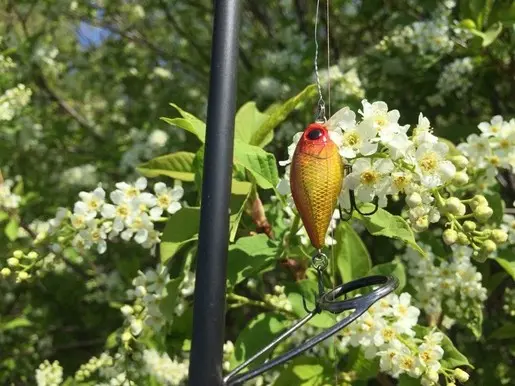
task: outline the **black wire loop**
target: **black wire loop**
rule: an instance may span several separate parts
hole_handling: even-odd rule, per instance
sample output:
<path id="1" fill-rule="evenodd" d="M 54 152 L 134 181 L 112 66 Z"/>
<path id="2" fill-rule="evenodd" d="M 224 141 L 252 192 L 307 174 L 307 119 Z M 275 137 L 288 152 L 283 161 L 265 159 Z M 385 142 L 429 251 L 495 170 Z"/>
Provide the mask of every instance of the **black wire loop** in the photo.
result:
<path id="1" fill-rule="evenodd" d="M 398 285 L 398 280 L 393 276 L 376 275 L 362 278 L 346 283 L 324 293 L 317 299 L 315 308 L 251 357 L 231 371 L 224 379 L 224 386 L 237 386 L 258 376 L 274 367 L 284 363 L 301 354 L 343 329 L 364 313 L 377 301 L 395 290 Z M 240 374 L 240 372 L 264 354 L 268 352 L 290 336 L 320 312 L 325 311 L 337 314 L 353 309 L 353 312 L 319 334 L 307 340 L 283 354 L 272 358 L 256 368 Z M 371 292 L 341 301 L 337 299 L 353 291 L 375 286 Z"/>

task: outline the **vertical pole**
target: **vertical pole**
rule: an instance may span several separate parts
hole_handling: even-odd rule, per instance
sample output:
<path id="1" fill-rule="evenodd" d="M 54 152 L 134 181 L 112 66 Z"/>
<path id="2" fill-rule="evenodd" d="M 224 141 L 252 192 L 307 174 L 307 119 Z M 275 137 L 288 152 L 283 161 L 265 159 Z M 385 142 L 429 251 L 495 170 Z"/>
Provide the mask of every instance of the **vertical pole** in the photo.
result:
<path id="1" fill-rule="evenodd" d="M 229 233 L 229 206 L 232 172 L 234 129 L 236 102 L 236 78 L 238 59 L 238 38 L 240 11 L 240 0 L 215 0 L 215 5 L 211 61 L 211 65 L 203 175 L 201 213 L 194 302 L 193 332 L 189 372 L 189 386 L 219 386 L 223 385 L 222 368 L 225 316 L 225 293 L 227 257 Z"/>

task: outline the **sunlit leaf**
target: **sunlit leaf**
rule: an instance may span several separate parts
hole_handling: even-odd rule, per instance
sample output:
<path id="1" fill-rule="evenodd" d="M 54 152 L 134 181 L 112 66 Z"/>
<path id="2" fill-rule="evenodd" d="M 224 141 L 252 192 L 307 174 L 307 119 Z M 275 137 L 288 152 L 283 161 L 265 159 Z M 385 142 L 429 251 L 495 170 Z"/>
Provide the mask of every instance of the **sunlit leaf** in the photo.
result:
<path id="1" fill-rule="evenodd" d="M 176 179 L 184 181 L 194 181 L 194 173 L 193 162 L 195 157 L 195 153 L 185 152 L 182 151 L 155 158 L 138 166 L 137 171 L 141 174 L 146 177 L 152 178 L 163 175 Z"/>
<path id="2" fill-rule="evenodd" d="M 348 222 L 342 221 L 338 226 L 335 233 L 336 244 L 334 247 L 334 253 L 338 269 L 343 281 L 346 282 L 365 276 L 369 272 L 372 267 L 372 263 L 367 249 L 360 237 Z"/>

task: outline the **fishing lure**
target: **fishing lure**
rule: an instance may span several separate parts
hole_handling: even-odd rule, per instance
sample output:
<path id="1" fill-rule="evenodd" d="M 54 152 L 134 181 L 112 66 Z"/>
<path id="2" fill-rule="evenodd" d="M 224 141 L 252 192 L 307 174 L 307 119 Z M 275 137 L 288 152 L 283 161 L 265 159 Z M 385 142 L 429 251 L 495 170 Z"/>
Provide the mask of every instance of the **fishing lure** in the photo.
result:
<path id="1" fill-rule="evenodd" d="M 292 160 L 290 172 L 290 182 L 293 199 L 308 235 L 313 246 L 320 251 L 325 245 L 325 238 L 333 213 L 337 206 L 338 198 L 342 188 L 344 173 L 344 161 L 340 155 L 337 144 L 330 138 L 329 130 L 334 128 L 342 114 L 346 112 L 348 108 L 344 108 L 331 117 L 326 123 L 318 121 L 309 125 L 305 130 L 296 147 Z"/>
<path id="2" fill-rule="evenodd" d="M 312 245 L 320 251 L 325 245 L 325 237 L 333 214 L 338 204 L 338 198 L 344 186 L 344 175 L 351 171 L 351 166 L 340 156 L 337 144 L 330 138 L 329 131 L 334 129 L 348 111 L 347 107 L 335 113 L 327 122 L 318 121 L 309 125 L 305 130 L 296 147 L 292 160 L 290 172 L 290 181 L 292 196 Z M 343 221 L 350 219 L 354 210 L 364 216 L 372 215 L 378 210 L 377 196 L 374 200 L 374 208 L 371 212 L 363 213 L 357 206 L 353 190 L 349 190 L 350 210 L 343 210 L 339 205 L 340 217 Z"/>

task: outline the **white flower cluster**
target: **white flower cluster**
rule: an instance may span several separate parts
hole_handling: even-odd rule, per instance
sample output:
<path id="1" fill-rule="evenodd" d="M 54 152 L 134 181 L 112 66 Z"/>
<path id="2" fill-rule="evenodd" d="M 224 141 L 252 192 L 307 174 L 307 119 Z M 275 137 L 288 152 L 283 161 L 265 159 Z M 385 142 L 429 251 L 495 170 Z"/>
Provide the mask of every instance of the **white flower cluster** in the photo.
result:
<path id="1" fill-rule="evenodd" d="M 160 240 L 160 232 L 155 230 L 154 222 L 160 219 L 164 212 L 172 214 L 178 211 L 182 207 L 179 201 L 183 194 L 183 188 L 178 183 L 171 189 L 161 182 L 154 184 L 154 194 L 143 191 L 147 186 L 147 180 L 141 176 L 133 185 L 122 181 L 116 184 L 117 189 L 108 194 L 113 204 L 106 202 L 106 191 L 100 187 L 91 192 L 80 192 L 79 196 L 81 200 L 75 203 L 73 212 L 70 216 L 65 208 L 59 209 L 56 216 L 51 222 L 53 228 L 60 227 L 64 219 L 69 216 L 71 226 L 75 234 L 72 242 L 73 246 L 81 250 L 96 248 L 98 253 L 104 253 L 107 248 L 107 240 L 113 240 L 119 236 L 126 242 L 132 239 L 145 248 L 153 248 Z"/>
<path id="2" fill-rule="evenodd" d="M 79 382 L 82 382 L 91 377 L 91 375 L 101 368 L 108 366 L 108 367 L 113 366 L 113 358 L 108 354 L 104 352 L 98 358 L 94 356 L 86 363 L 81 365 L 75 374 L 74 379 Z"/>
<path id="3" fill-rule="evenodd" d="M 159 354 L 156 350 L 152 349 L 143 351 L 143 360 L 147 373 L 152 376 L 162 385 L 176 386 L 184 384 L 188 376 L 188 368 L 189 364 L 188 361 L 181 362 L 170 359 L 167 353 Z"/>
<path id="4" fill-rule="evenodd" d="M 29 103 L 32 93 L 31 89 L 27 88 L 24 84 L 19 84 L 15 87 L 7 90 L 0 96 L 0 120 L 7 121 L 11 121 L 21 110 L 25 106 Z"/>
<path id="5" fill-rule="evenodd" d="M 349 346 L 361 348 L 367 360 L 378 357 L 380 361 L 380 370 L 397 379 L 402 373 L 420 379 L 422 385 L 434 385 L 438 383 L 439 373 L 443 370 L 440 362 L 444 355 L 444 351 L 440 344 L 443 338 L 443 334 L 439 332 L 433 332 L 420 339 L 416 338 L 416 334 L 413 328 L 416 324 L 420 313 L 419 309 L 411 305 L 411 296 L 407 293 L 403 293 L 399 296 L 391 294 L 377 302 L 363 315 L 343 331 L 341 346 L 342 350 Z"/>
<path id="6" fill-rule="evenodd" d="M 354 67 L 343 73 L 340 65 L 333 65 L 328 69 L 321 69 L 319 72 L 320 82 L 325 85 L 330 80 L 334 90 L 334 94 L 338 99 L 336 100 L 343 100 L 349 97 L 363 98 L 365 94 L 365 91 L 356 68 Z M 347 60 L 348 63 L 351 60 Z M 343 63 L 344 67 L 345 63 Z"/>
<path id="7" fill-rule="evenodd" d="M 37 386 L 56 386 L 60 385 L 63 381 L 63 370 L 58 361 L 55 361 L 51 363 L 46 359 L 44 362 L 40 364 L 38 369 L 36 369 L 35 376 Z"/>
<path id="8" fill-rule="evenodd" d="M 456 6 L 456 2 L 451 0 L 441 2 L 437 2 L 430 19 L 422 21 L 416 21 L 409 25 L 394 30 L 392 34 L 383 38 L 378 45 L 378 50 L 386 50 L 391 46 L 399 49 L 406 53 L 412 53 L 415 48 L 421 55 L 434 54 L 442 55 L 451 52 L 455 45 L 455 40 L 459 40 L 461 43 L 471 38 L 471 34 L 459 27 L 458 21 L 452 21 L 452 9 Z M 421 4 L 416 3 L 411 6 L 416 7 Z"/>
<path id="9" fill-rule="evenodd" d="M 181 316 L 184 312 L 186 308 L 187 303 L 186 302 L 185 297 L 191 296 L 194 292 L 195 286 L 195 274 L 189 271 L 187 271 L 179 287 L 179 291 L 182 296 L 178 297 L 176 301 L 176 305 L 174 311 L 177 316 Z"/>
<path id="10" fill-rule="evenodd" d="M 274 293 L 269 295 L 268 293 L 264 295 L 264 301 L 269 304 L 273 305 L 276 309 L 281 309 L 287 312 L 291 312 L 293 310 L 292 305 L 285 293 L 285 287 L 283 286 L 275 285 L 273 289 Z"/>
<path id="11" fill-rule="evenodd" d="M 406 53 L 411 53 L 416 49 L 421 55 L 430 54 L 445 54 L 451 52 L 454 46 L 452 38 L 452 29 L 449 23 L 447 16 L 439 16 L 433 19 L 425 21 L 417 21 L 394 31 L 391 35 L 384 37 L 382 41 L 378 44 L 377 48 L 383 51 L 388 49 L 388 47 L 394 47 L 399 49 Z"/>
<path id="12" fill-rule="evenodd" d="M 127 294 L 129 299 L 134 301 L 133 306 L 125 305 L 121 307 L 121 311 L 124 315 L 130 326 L 130 335 L 126 334 L 121 338 L 126 341 L 130 340 L 132 336 L 139 336 L 143 330 L 145 324 L 155 331 L 160 331 L 166 322 L 166 320 L 160 309 L 160 303 L 167 295 L 166 285 L 170 282 L 170 277 L 168 273 L 168 269 L 164 266 L 158 265 L 155 270 L 149 269 L 144 273 L 140 270 L 137 277 L 132 282 L 134 289 L 128 289 Z"/>
<path id="13" fill-rule="evenodd" d="M 515 216 L 514 216 L 510 214 L 505 214 L 503 217 L 501 226 L 500 226 L 503 231 L 505 231 L 508 236 L 508 245 L 510 245 L 515 244 Z"/>
<path id="14" fill-rule="evenodd" d="M 14 181 L 10 180 L 5 180 L 2 182 L 0 182 L 0 209 L 16 209 L 19 207 L 21 200 L 20 196 L 12 192 L 12 189 L 14 185 Z"/>
<path id="15" fill-rule="evenodd" d="M 96 185 L 98 181 L 97 168 L 94 164 L 85 164 L 83 165 L 77 166 L 67 169 L 63 171 L 61 181 L 65 184 L 69 186 L 92 187 Z"/>
<path id="16" fill-rule="evenodd" d="M 169 140 L 169 136 L 167 132 L 159 129 L 154 130 L 149 134 L 145 131 L 132 128 L 129 135 L 132 142 L 132 145 L 122 156 L 120 164 L 120 169 L 123 171 L 132 171 L 135 166 L 154 157 L 164 150 Z"/>
<path id="17" fill-rule="evenodd" d="M 402 258 L 407 264 L 410 284 L 415 288 L 415 298 L 422 309 L 429 315 L 440 315 L 445 310 L 449 317 L 457 319 L 464 316 L 471 304 L 485 301 L 487 297 L 487 290 L 482 285 L 482 275 L 472 263 L 471 259 L 473 248 L 466 246 L 452 246 L 453 251 L 451 261 L 442 260 L 433 253 L 430 247 L 422 244 L 427 254 L 426 258 L 413 249 L 407 249 Z"/>
<path id="18" fill-rule="evenodd" d="M 513 288 L 507 287 L 504 294 L 504 300 L 503 309 L 507 315 L 511 317 L 515 317 L 515 289 Z"/>
<path id="19" fill-rule="evenodd" d="M 445 66 L 438 80 L 436 87 L 443 96 L 454 92 L 458 97 L 462 97 L 470 87 L 472 85 L 471 76 L 474 69 L 471 57 L 466 57 L 457 59 Z"/>
<path id="20" fill-rule="evenodd" d="M 5 72 L 16 67 L 16 64 L 10 57 L 0 54 L 0 71 Z"/>
<path id="21" fill-rule="evenodd" d="M 481 122 L 478 126 L 481 135 L 471 134 L 467 137 L 467 141 L 458 145 L 458 149 L 469 159 L 469 168 L 485 170 L 483 183 L 486 187 L 495 183 L 495 177 L 498 172 L 498 168 L 504 168 L 511 169 L 515 168 L 515 119 L 506 120 L 500 115 L 493 116 L 490 122 Z"/>
<path id="22" fill-rule="evenodd" d="M 340 154 L 347 162 L 352 164 L 352 172 L 345 177 L 340 201 L 344 207 L 348 207 L 348 189 L 353 189 L 357 199 L 363 202 L 372 202 L 377 196 L 380 208 L 387 205 L 387 195 L 407 194 L 406 201 L 410 207 L 409 216 L 414 229 L 420 231 L 427 229 L 430 223 L 440 220 L 440 213 L 434 206 L 433 189 L 440 187 L 451 181 L 456 173 L 456 166 L 447 159 L 449 147 L 433 135 L 429 120 L 421 114 L 411 136 L 408 136 L 409 125 L 399 125 L 400 114 L 398 110 L 388 110 L 387 103 L 380 101 L 370 103 L 363 99 L 360 121 L 356 119 L 356 115 L 352 110 L 345 108 L 336 113 L 333 119 L 337 122 L 335 127 L 329 127 L 331 139 L 338 145 Z M 287 167 L 285 177 L 278 186 L 279 193 L 289 193 L 289 167 Z M 294 143 L 288 148 L 289 160 L 280 164 L 284 165 L 290 163 L 297 143 L 303 133 L 297 133 L 294 137 Z"/>

